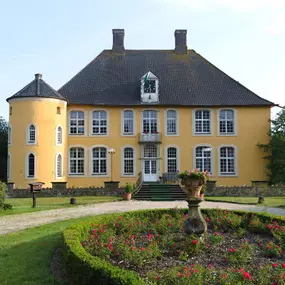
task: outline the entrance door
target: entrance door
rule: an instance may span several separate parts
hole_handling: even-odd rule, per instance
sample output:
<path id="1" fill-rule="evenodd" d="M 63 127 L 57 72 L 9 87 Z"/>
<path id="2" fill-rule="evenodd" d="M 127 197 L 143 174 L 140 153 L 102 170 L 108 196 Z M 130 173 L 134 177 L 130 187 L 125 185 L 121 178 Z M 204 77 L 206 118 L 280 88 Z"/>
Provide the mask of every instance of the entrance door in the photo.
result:
<path id="1" fill-rule="evenodd" d="M 150 182 L 154 182 L 157 181 L 157 165 L 156 160 L 145 160 L 144 163 L 144 181 Z"/>

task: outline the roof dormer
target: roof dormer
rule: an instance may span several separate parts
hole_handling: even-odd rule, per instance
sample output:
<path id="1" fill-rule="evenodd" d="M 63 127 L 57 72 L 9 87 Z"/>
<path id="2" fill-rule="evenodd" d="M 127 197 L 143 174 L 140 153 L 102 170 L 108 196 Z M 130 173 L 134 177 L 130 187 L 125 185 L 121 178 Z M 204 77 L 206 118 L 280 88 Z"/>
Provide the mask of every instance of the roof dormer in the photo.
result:
<path id="1" fill-rule="evenodd" d="M 144 103 L 157 103 L 159 102 L 158 89 L 159 88 L 158 83 L 159 80 L 158 79 L 152 72 L 148 71 L 146 74 L 141 77 L 141 102 Z"/>

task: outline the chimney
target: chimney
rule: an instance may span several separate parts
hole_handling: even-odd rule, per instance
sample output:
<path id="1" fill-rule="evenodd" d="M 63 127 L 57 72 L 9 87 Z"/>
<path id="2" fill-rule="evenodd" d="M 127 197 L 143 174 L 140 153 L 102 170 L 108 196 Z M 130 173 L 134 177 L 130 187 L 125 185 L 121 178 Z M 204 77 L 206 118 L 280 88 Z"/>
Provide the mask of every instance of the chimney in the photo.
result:
<path id="1" fill-rule="evenodd" d="M 42 79 L 42 74 L 38 73 L 36 75 L 35 73 L 36 87 L 36 95 L 40 95 L 40 79 Z"/>
<path id="2" fill-rule="evenodd" d="M 187 30 L 175 30 L 175 53 L 180 54 L 186 54 L 187 52 Z"/>
<path id="3" fill-rule="evenodd" d="M 125 50 L 124 45 L 124 29 L 113 29 L 113 46 L 112 51 L 115 53 L 124 53 Z"/>

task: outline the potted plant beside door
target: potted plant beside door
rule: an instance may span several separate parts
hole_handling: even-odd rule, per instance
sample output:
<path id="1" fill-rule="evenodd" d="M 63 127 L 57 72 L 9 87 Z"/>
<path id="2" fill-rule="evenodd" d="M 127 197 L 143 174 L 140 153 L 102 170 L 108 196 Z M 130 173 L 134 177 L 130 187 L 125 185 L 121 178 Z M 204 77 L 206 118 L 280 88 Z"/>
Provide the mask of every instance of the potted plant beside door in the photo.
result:
<path id="1" fill-rule="evenodd" d="M 130 184 L 127 183 L 124 189 L 123 197 L 122 195 L 123 200 L 127 200 L 127 201 L 131 200 L 133 191 L 134 191 L 134 186 Z"/>

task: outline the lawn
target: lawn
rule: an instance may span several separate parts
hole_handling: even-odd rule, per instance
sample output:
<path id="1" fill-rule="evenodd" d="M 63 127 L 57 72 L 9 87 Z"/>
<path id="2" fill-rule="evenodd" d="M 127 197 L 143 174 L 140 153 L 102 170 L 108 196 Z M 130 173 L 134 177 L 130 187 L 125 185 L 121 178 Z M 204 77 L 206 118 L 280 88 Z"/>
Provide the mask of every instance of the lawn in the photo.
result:
<path id="1" fill-rule="evenodd" d="M 40 197 L 36 199 L 37 204 L 37 208 L 32 208 L 32 198 L 7 198 L 4 202 L 13 205 L 13 210 L 0 211 L 0 216 L 15 214 L 27 213 L 32 212 L 46 210 L 61 208 L 71 207 L 75 207 L 74 205 L 70 205 L 70 197 Z M 109 202 L 116 201 L 121 199 L 120 197 L 106 196 L 79 196 L 81 197 L 76 197 L 78 205 L 83 205 L 104 202 Z"/>
<path id="2" fill-rule="evenodd" d="M 285 208 L 285 197 L 279 196 L 281 197 L 264 197 L 265 201 L 263 204 L 259 204 L 257 203 L 258 199 L 258 197 L 231 197 L 226 196 L 222 197 L 205 197 L 205 201 L 209 201 L 226 202 L 242 204 L 251 204 L 263 206 L 278 207 L 280 207 Z"/>

